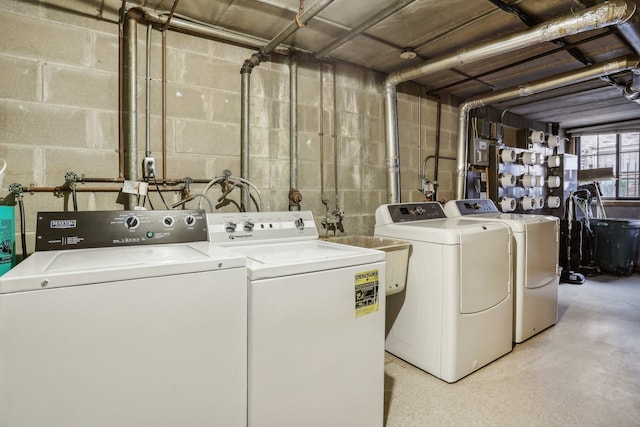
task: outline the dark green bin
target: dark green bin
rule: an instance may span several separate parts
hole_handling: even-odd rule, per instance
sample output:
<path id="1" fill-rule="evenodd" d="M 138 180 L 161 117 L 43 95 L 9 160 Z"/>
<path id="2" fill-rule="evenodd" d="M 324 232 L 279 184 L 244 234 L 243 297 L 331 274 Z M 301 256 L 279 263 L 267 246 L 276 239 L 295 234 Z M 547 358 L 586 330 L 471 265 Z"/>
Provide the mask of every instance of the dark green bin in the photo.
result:
<path id="1" fill-rule="evenodd" d="M 623 276 L 629 276 L 633 274 L 637 261 L 640 242 L 640 220 L 632 219 L 593 219 L 589 222 L 595 235 L 595 258 L 596 264 L 603 272 L 607 272 Z"/>

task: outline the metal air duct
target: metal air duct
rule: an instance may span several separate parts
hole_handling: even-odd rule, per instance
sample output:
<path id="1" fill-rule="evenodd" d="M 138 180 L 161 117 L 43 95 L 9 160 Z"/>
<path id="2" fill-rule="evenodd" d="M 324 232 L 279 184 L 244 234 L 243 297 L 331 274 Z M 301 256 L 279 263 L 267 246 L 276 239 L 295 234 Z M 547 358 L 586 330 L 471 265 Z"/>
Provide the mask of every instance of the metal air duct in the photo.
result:
<path id="1" fill-rule="evenodd" d="M 387 180 L 389 204 L 400 202 L 400 182 L 398 149 L 397 98 L 396 85 L 402 82 L 425 76 L 431 73 L 453 68 L 457 66 L 482 60 L 537 44 L 599 28 L 633 22 L 636 6 L 632 1 L 613 0 L 606 3 L 548 21 L 524 31 L 474 46 L 392 73 L 385 78 L 384 86 L 387 154 L 386 162 L 388 170 Z M 458 182 L 466 173 L 466 159 L 458 159 Z M 457 193 L 462 192 L 457 187 Z"/>

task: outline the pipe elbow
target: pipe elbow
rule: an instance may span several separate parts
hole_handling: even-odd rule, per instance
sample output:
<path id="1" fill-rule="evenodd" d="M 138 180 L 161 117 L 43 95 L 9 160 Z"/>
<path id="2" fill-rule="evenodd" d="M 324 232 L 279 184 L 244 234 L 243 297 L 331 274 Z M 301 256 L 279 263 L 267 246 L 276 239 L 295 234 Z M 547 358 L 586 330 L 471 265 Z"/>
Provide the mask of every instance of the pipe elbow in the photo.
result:
<path id="1" fill-rule="evenodd" d="M 145 13 L 141 8 L 133 7 L 135 8 L 128 9 L 126 12 L 126 18 L 129 19 L 134 19 L 139 22 L 142 22 L 145 18 Z"/>
<path id="2" fill-rule="evenodd" d="M 383 83 L 384 92 L 388 94 L 391 94 L 396 93 L 396 87 L 399 83 L 399 81 L 396 75 L 398 73 L 392 73 L 387 76 Z"/>
<path id="3" fill-rule="evenodd" d="M 637 22 L 640 18 L 639 14 L 635 12 L 637 12 L 637 5 L 633 1 L 629 0 L 612 0 L 607 3 L 610 8 L 610 16 L 615 17 L 620 17 L 620 22 L 617 26 L 624 25 L 631 25 L 635 22 Z"/>
<path id="4" fill-rule="evenodd" d="M 253 69 L 254 68 L 260 64 L 264 57 L 264 56 L 261 51 L 254 53 L 251 57 L 244 61 L 244 62 L 241 68 L 241 73 L 251 73 Z"/>

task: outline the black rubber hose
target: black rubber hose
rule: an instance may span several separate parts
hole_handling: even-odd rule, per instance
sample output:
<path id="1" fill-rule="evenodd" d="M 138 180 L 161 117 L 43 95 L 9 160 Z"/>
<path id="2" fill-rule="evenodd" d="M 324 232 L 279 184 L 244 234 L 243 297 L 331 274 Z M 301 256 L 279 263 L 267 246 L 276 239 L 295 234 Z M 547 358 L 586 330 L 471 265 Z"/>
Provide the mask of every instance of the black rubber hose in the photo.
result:
<path id="1" fill-rule="evenodd" d="M 25 220 L 24 205 L 22 200 L 21 199 L 18 201 L 20 216 L 20 230 L 21 238 L 22 252 L 23 258 L 24 260 L 27 256 L 26 236 L 25 227 Z"/>
<path id="2" fill-rule="evenodd" d="M 74 211 L 78 211 L 77 196 L 77 194 L 74 186 L 72 186 L 72 198 Z"/>

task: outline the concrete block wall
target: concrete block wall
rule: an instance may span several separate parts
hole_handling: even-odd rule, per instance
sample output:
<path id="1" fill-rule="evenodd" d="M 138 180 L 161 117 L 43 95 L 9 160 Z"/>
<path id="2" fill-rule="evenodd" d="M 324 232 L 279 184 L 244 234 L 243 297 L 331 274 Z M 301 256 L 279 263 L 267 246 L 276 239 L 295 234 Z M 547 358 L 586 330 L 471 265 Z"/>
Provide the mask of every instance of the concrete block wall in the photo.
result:
<path id="1" fill-rule="evenodd" d="M 13 0 L 0 3 L 0 27 L 4 28 L 0 43 L 0 154 L 9 164 L 1 195 L 4 204 L 12 204 L 5 187 L 14 182 L 27 186 L 50 187 L 63 185 L 65 172 L 72 171 L 88 177 L 119 178 L 118 141 L 118 36 L 117 11 L 97 11 L 93 2 L 72 1 L 28 2 Z M 323 106 L 320 105 L 320 63 L 298 59 L 298 104 L 299 186 L 304 198 L 301 207 L 312 211 L 318 220 L 326 214 L 320 195 L 325 194 L 330 211 L 338 205 L 346 214 L 345 229 L 348 234 L 373 234 L 375 208 L 386 201 L 385 131 L 382 88 L 384 74 L 347 64 L 322 64 Z M 174 32 L 167 32 L 167 171 L 162 171 L 161 128 L 161 33 L 153 30 L 151 42 L 151 151 L 156 160 L 158 177 L 164 173 L 169 180 L 182 178 L 213 179 L 227 169 L 240 176 L 240 65 L 254 50 Z M 263 210 L 286 210 L 288 206 L 289 176 L 289 59 L 275 55 L 255 68 L 251 77 L 251 122 L 250 179 L 260 190 Z M 425 200 L 418 190 L 417 134 L 423 133 L 423 158 L 434 152 L 436 102 L 422 98 L 422 129 L 418 129 L 418 99 L 415 95 L 398 93 L 403 201 Z M 29 252 L 33 250 L 36 212 L 73 209 L 68 192 L 39 192 L 24 195 Z M 145 149 L 145 25 L 138 25 L 138 158 L 141 165 Z M 78 192 L 79 210 L 122 209 L 117 192 Z M 443 103 L 441 154 L 455 156 L 456 108 Z M 455 183 L 455 162 L 440 161 L 439 198 L 453 198 Z M 169 191 L 165 194 L 168 204 L 181 200 L 179 191 Z M 79 188 L 102 186 L 114 188 L 114 183 L 80 184 Z M 334 152 L 337 146 L 338 191 L 336 196 Z M 163 204 L 155 193 L 150 196 L 156 209 Z M 216 186 L 208 194 L 215 200 L 221 192 Z M 324 162 L 322 189 L 320 167 L 321 150 Z M 433 178 L 433 162 L 427 167 L 427 176 Z M 202 191 L 204 184 L 193 185 L 192 192 Z M 337 86 L 334 112 L 333 79 Z M 325 125 L 320 129 L 321 109 Z"/>

